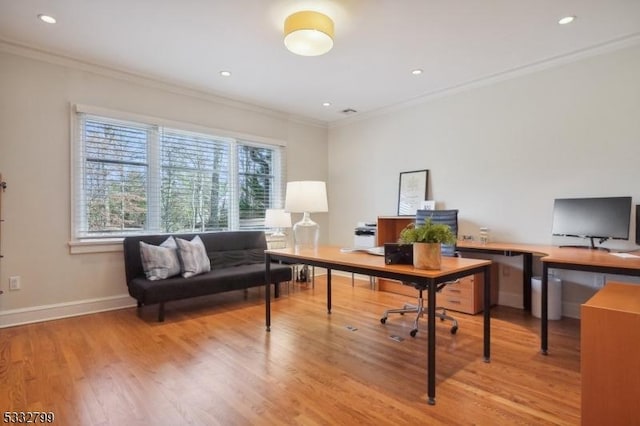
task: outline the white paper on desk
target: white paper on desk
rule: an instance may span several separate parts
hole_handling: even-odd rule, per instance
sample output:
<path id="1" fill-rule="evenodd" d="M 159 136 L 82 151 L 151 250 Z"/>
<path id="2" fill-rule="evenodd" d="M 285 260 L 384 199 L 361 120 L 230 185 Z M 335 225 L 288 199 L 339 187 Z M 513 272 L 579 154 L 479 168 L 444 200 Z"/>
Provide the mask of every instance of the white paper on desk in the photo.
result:
<path id="1" fill-rule="evenodd" d="M 380 256 L 384 256 L 384 248 L 383 246 L 379 246 L 377 247 L 364 247 L 342 248 L 341 247 L 340 252 L 344 253 L 361 252 L 365 252 L 371 254 Z"/>
<path id="2" fill-rule="evenodd" d="M 610 253 L 613 255 L 622 258 L 640 258 L 640 256 L 628 253 Z"/>

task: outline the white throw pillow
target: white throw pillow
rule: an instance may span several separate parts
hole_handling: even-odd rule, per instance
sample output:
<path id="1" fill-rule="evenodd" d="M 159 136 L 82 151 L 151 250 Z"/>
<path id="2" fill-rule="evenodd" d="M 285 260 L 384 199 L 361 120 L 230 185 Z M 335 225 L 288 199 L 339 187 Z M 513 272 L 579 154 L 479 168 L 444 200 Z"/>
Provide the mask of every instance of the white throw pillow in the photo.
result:
<path id="1" fill-rule="evenodd" d="M 181 270 L 177 252 L 177 245 L 174 238 L 171 236 L 158 246 L 140 242 L 140 249 L 142 264 L 147 279 L 152 280 L 159 280 L 168 278 L 180 274 Z"/>
<path id="2" fill-rule="evenodd" d="M 206 272 L 210 271 L 210 261 L 207 255 L 205 245 L 197 234 L 191 241 L 183 240 L 185 239 L 176 238 L 178 249 L 178 253 L 180 258 L 182 270 L 182 276 L 186 278 Z"/>

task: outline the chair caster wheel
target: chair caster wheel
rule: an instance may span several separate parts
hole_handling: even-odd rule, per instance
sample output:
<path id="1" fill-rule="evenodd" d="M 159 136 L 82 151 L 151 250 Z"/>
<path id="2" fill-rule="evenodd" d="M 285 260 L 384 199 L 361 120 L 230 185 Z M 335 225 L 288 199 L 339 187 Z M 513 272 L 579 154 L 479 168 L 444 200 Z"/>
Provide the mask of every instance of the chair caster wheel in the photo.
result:
<path id="1" fill-rule="evenodd" d="M 459 326 L 453 326 L 450 331 L 451 334 L 454 335 L 457 333 L 458 327 Z"/>
<path id="2" fill-rule="evenodd" d="M 380 319 L 380 322 L 383 324 L 385 324 L 387 319 L 388 318 L 384 317 Z"/>
<path id="3" fill-rule="evenodd" d="M 418 331 L 417 329 L 413 329 L 412 331 L 411 329 L 410 335 L 411 337 L 415 337 Z"/>

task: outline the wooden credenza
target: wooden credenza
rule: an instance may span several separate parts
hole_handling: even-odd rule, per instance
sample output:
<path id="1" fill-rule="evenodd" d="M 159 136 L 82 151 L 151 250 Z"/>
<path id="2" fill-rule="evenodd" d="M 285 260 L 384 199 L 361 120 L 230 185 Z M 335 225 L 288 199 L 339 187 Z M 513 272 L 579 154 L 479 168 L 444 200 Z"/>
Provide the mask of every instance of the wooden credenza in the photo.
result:
<path id="1" fill-rule="evenodd" d="M 484 278 L 482 274 L 475 274 L 460 279 L 457 284 L 445 286 L 437 296 L 437 305 L 450 310 L 471 314 L 475 314 L 483 310 Z M 415 218 L 410 216 L 379 216 L 377 222 L 376 232 L 377 238 L 377 245 L 381 246 L 385 243 L 397 242 L 400 232 L 410 223 L 414 222 Z M 417 292 L 414 288 L 396 281 L 384 279 L 378 279 L 378 290 L 386 291 L 415 297 Z M 491 283 L 492 305 L 497 304 L 498 294 L 498 280 L 497 267 L 492 264 Z"/>
<path id="2" fill-rule="evenodd" d="M 581 353 L 582 407 L 581 411 L 582 425 L 640 425 L 640 415 L 638 404 L 640 400 L 640 285 L 610 282 L 585 303 L 581 307 Z"/>

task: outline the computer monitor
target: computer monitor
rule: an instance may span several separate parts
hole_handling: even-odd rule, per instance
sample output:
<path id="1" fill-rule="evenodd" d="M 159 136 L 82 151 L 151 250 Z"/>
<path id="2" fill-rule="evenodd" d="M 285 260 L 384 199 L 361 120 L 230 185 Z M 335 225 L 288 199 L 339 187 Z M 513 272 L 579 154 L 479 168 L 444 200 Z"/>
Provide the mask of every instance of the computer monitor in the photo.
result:
<path id="1" fill-rule="evenodd" d="M 631 197 L 602 197 L 600 198 L 578 198 L 556 199 L 554 203 L 553 216 L 552 234 L 556 236 L 564 236 L 586 238 L 590 239 L 590 248 L 595 248 L 594 239 L 598 239 L 600 244 L 609 239 L 628 239 L 631 213 Z"/>

